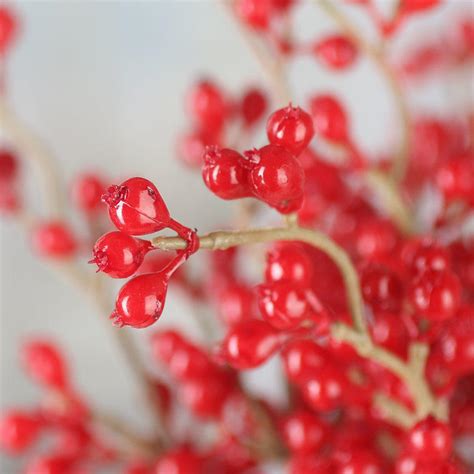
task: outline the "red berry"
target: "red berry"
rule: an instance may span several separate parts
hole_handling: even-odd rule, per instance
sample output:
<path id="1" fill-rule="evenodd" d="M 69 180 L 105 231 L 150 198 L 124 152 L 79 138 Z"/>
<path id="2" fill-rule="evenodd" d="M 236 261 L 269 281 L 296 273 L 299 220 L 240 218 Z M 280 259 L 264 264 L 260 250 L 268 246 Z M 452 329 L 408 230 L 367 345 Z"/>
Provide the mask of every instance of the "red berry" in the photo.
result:
<path id="1" fill-rule="evenodd" d="M 177 332 L 173 330 L 167 330 L 154 333 L 151 339 L 152 351 L 155 358 L 168 364 L 169 364 L 174 353 L 178 350 L 188 345 L 187 341 Z"/>
<path id="2" fill-rule="evenodd" d="M 194 85 L 189 92 L 187 98 L 187 107 L 188 111 L 194 120 L 200 127 L 200 128 L 208 133 L 215 134 L 219 132 L 222 128 L 228 112 L 228 106 L 222 90 L 214 83 L 208 80 L 201 80 Z"/>
<path id="3" fill-rule="evenodd" d="M 257 88 L 251 88 L 244 93 L 241 99 L 240 108 L 240 112 L 245 126 L 250 127 L 257 123 L 263 116 L 267 109 L 268 101 L 264 91 Z"/>
<path id="4" fill-rule="evenodd" d="M 361 451 L 353 452 L 350 459 L 343 463 L 336 471 L 337 474 L 382 474 L 386 471 L 379 456 L 373 452 L 368 450 L 363 450 Z"/>
<path id="5" fill-rule="evenodd" d="M 409 335 L 405 325 L 399 314 L 387 313 L 375 313 L 374 320 L 369 329 L 373 340 L 377 344 L 383 346 L 392 351 L 402 356 L 406 355 L 407 343 L 409 339 Z"/>
<path id="6" fill-rule="evenodd" d="M 348 122 L 346 112 L 340 103 L 335 97 L 328 95 L 321 95 L 310 98 L 310 109 L 313 120 L 315 134 L 323 136 L 326 139 L 333 142 L 346 143 L 349 141 L 348 130 Z"/>
<path id="7" fill-rule="evenodd" d="M 202 457 L 190 450 L 185 448 L 181 448 L 167 453 L 161 456 L 154 468 L 153 474 L 205 474 L 205 466 Z"/>
<path id="8" fill-rule="evenodd" d="M 420 12 L 424 10 L 430 9 L 440 4 L 440 0 L 401 0 L 399 7 L 400 11 L 406 14 L 411 14 Z"/>
<path id="9" fill-rule="evenodd" d="M 161 272 L 136 276 L 128 281 L 120 290 L 115 303 L 115 309 L 110 317 L 116 326 L 130 326 L 136 328 L 144 328 L 149 326 L 157 321 L 161 315 L 164 308 L 165 301 L 168 287 L 169 277 L 166 272 Z"/>
<path id="10" fill-rule="evenodd" d="M 69 376 L 66 364 L 62 353 L 55 345 L 46 341 L 34 340 L 26 343 L 23 347 L 21 355 L 24 367 L 29 376 L 37 382 L 43 385 L 60 389 L 65 390 L 69 383 Z"/>
<path id="11" fill-rule="evenodd" d="M 178 345 L 168 361 L 167 362 L 170 373 L 178 380 L 188 380 L 205 379 L 213 374 L 217 369 L 207 353 L 198 347 L 186 341 L 185 344 Z"/>
<path id="12" fill-rule="evenodd" d="M 285 443 L 292 453 L 303 454 L 311 454 L 318 450 L 325 441 L 327 428 L 323 422 L 315 415 L 309 412 L 304 411 L 300 411 L 287 416 L 284 421 L 282 429 Z"/>
<path id="13" fill-rule="evenodd" d="M 329 358 L 328 352 L 318 344 L 308 339 L 301 339 L 303 340 L 292 341 L 287 344 L 282 351 L 282 357 L 286 375 L 290 381 L 300 384 L 309 378 L 316 372 L 320 371 L 328 362 Z"/>
<path id="14" fill-rule="evenodd" d="M 421 316 L 425 317 L 433 322 L 446 320 L 454 316 L 460 305 L 461 297 L 461 285 L 457 276 L 453 273 L 449 271 L 440 272 L 426 271 L 412 281 L 409 291 L 410 300 L 416 312 Z"/>
<path id="15" fill-rule="evenodd" d="M 419 274 L 428 271 L 445 271 L 450 269 L 450 256 L 448 250 L 445 248 L 427 241 L 422 241 L 415 249 L 411 263 L 411 267 L 414 272 Z"/>
<path id="16" fill-rule="evenodd" d="M 181 135 L 178 139 L 177 145 L 179 158 L 187 165 L 193 168 L 200 168 L 203 164 L 203 156 L 207 146 L 215 146 L 219 145 L 220 141 L 219 137 L 216 135 L 208 132 L 197 130 Z"/>
<path id="17" fill-rule="evenodd" d="M 153 474 L 151 468 L 149 464 L 145 462 L 136 460 L 138 461 L 133 461 L 126 466 L 122 474 Z"/>
<path id="18" fill-rule="evenodd" d="M 134 274 L 141 265 L 145 256 L 153 247 L 149 241 L 138 239 L 119 231 L 114 231 L 106 234 L 99 238 L 93 248 L 94 258 L 88 263 L 93 263 L 97 264 L 98 270 L 103 272 L 114 278 L 125 278 Z"/>
<path id="19" fill-rule="evenodd" d="M 242 198 L 251 196 L 252 194 L 248 185 L 247 170 L 242 166 L 244 158 L 237 152 L 230 149 L 223 149 L 216 147 L 208 147 L 204 153 L 204 165 L 202 169 L 202 174 L 204 182 L 209 189 L 220 198 L 229 200 Z"/>
<path id="20" fill-rule="evenodd" d="M 75 252 L 77 250 L 78 244 L 71 229 L 64 223 L 59 221 L 58 221 L 50 221 L 39 224 L 33 231 L 32 238 L 33 247 L 38 254 L 45 257 L 62 258 L 71 257 Z"/>
<path id="21" fill-rule="evenodd" d="M 358 255 L 365 259 L 375 259 L 389 255 L 394 251 L 399 239 L 399 235 L 398 231 L 392 222 L 386 219 L 374 218 L 368 218 L 358 222 L 354 237 L 355 241 L 355 249 Z"/>
<path id="22" fill-rule="evenodd" d="M 223 342 L 221 348 L 222 357 L 233 367 L 241 370 L 253 368 L 262 364 L 268 359 L 280 348 L 282 340 L 277 330 L 276 330 L 266 323 L 258 320 L 252 320 L 239 323 L 230 329 Z"/>
<path id="23" fill-rule="evenodd" d="M 345 36 L 339 35 L 334 35 L 325 38 L 314 45 L 313 50 L 316 57 L 328 67 L 333 69 L 340 70 L 345 69 L 353 65 L 357 57 L 357 48 L 351 40 Z"/>
<path id="24" fill-rule="evenodd" d="M 319 454 L 299 455 L 291 457 L 288 467 L 288 474 L 334 474 L 334 467 L 330 459 L 326 458 Z"/>
<path id="25" fill-rule="evenodd" d="M 17 28 L 17 20 L 10 9 L 4 5 L 0 5 L 0 56 L 3 56 L 6 52 L 15 36 Z"/>
<path id="26" fill-rule="evenodd" d="M 474 192 L 474 165 L 472 156 L 467 155 L 452 158 L 447 162 L 441 164 L 436 174 L 436 182 L 439 188 L 448 202 L 459 199 L 472 203 Z"/>
<path id="27" fill-rule="evenodd" d="M 44 456 L 38 457 L 29 462 L 23 474 L 64 474 L 70 472 L 72 467 L 74 463 L 72 459 L 68 457 L 61 455 L 52 455 L 48 456 Z"/>
<path id="28" fill-rule="evenodd" d="M 318 372 L 314 372 L 301 386 L 303 395 L 306 401 L 313 409 L 323 411 L 335 409 L 342 405 L 344 399 L 344 395 L 348 389 L 348 384 L 343 373 L 341 373 L 341 369 L 331 364 L 328 364 L 321 368 Z"/>
<path id="29" fill-rule="evenodd" d="M 98 210 L 102 203 L 101 199 L 105 190 L 105 186 L 101 179 L 97 176 L 92 174 L 84 174 L 77 177 L 74 182 L 72 188 L 72 199 L 76 206 L 81 210 L 87 213 L 92 213 Z"/>
<path id="30" fill-rule="evenodd" d="M 270 143 L 274 145 L 278 145 L 282 146 L 291 152 L 294 156 L 298 156 L 309 144 L 314 135 L 313 122 L 311 116 L 301 108 L 290 106 L 275 111 L 268 119 L 267 124 L 267 135 Z"/>
<path id="31" fill-rule="evenodd" d="M 249 183 L 254 193 L 257 197 L 282 213 L 289 213 L 295 211 L 301 206 L 303 197 L 304 187 L 304 171 L 301 165 L 295 157 L 283 147 L 274 145 L 268 145 L 258 150 L 247 151 L 244 154 L 247 159 L 247 166 L 249 170 Z"/>
<path id="32" fill-rule="evenodd" d="M 310 257 L 306 251 L 300 246 L 296 244 L 280 244 L 267 253 L 267 262 L 265 274 L 265 278 L 267 282 L 272 282 L 289 281 L 304 287 L 310 287 L 313 274 L 313 265 Z"/>
<path id="33" fill-rule="evenodd" d="M 258 293 L 259 297 L 258 302 L 261 314 L 263 319 L 272 326 L 281 330 L 286 330 L 296 328 L 304 321 L 310 319 L 313 315 L 306 296 L 306 291 L 299 286 L 291 282 L 274 282 L 267 284 L 258 286 Z"/>
<path id="34" fill-rule="evenodd" d="M 217 311 L 220 318 L 226 325 L 232 326 L 243 321 L 252 319 L 255 314 L 255 293 L 252 288 L 242 284 L 231 284 L 226 287 L 222 291 L 218 293 L 217 300 Z"/>
<path id="35" fill-rule="evenodd" d="M 16 155 L 12 151 L 8 149 L 0 149 L 0 181 L 12 181 L 17 177 L 19 165 L 18 159 Z"/>
<path id="36" fill-rule="evenodd" d="M 437 462 L 445 460 L 450 456 L 452 448 L 452 437 L 450 429 L 448 425 L 429 416 L 415 425 L 406 435 L 406 449 L 414 455 L 418 459 L 422 461 Z"/>
<path id="37" fill-rule="evenodd" d="M 257 30 L 264 30 L 268 29 L 273 11 L 272 0 L 236 0 L 235 5 L 236 13 L 242 21 L 246 23 L 249 26 Z"/>
<path id="38" fill-rule="evenodd" d="M 37 440 L 41 425 L 37 417 L 27 412 L 16 410 L 7 410 L 2 416 L 0 420 L 0 447 L 12 454 L 21 453 L 27 449 Z"/>
<path id="39" fill-rule="evenodd" d="M 110 186 L 102 198 L 106 202 L 109 207 L 109 216 L 116 228 L 128 234 L 135 235 L 143 235 L 159 231 L 170 225 L 171 218 L 167 208 L 160 194 L 154 184 L 146 179 L 137 177 L 128 179 L 118 186 L 114 185 Z"/>

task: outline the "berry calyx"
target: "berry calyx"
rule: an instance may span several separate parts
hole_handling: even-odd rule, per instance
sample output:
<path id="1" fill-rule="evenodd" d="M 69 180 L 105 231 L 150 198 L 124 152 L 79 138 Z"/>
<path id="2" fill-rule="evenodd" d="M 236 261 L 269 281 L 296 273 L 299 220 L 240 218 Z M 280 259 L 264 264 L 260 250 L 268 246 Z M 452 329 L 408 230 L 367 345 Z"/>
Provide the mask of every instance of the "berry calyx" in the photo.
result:
<path id="1" fill-rule="evenodd" d="M 207 187 L 215 194 L 221 198 L 226 200 L 237 199 L 251 196 L 252 194 L 248 184 L 248 172 L 243 166 L 243 162 L 244 158 L 236 151 L 229 149 L 222 149 L 218 147 L 208 147 L 205 151 L 203 157 L 204 165 L 202 169 L 202 173 L 203 179 Z"/>
<path id="2" fill-rule="evenodd" d="M 32 238 L 32 243 L 35 250 L 38 254 L 45 257 L 60 258 L 67 258 L 72 257 L 78 248 L 78 244 L 72 231 L 65 223 L 58 221 L 51 221 L 39 224 L 33 231 Z"/>
<path id="3" fill-rule="evenodd" d="M 105 186 L 101 179 L 97 175 L 91 174 L 84 174 L 79 176 L 74 180 L 72 188 L 72 198 L 74 203 L 81 211 L 90 214 L 95 212 L 101 208 L 102 196 L 105 190 Z"/>
<path id="4" fill-rule="evenodd" d="M 0 447 L 12 454 L 17 454 L 23 452 L 31 446 L 37 439 L 41 428 L 41 424 L 37 416 L 24 411 L 14 410 L 9 410 L 4 413 L 0 420 Z"/>
<path id="5" fill-rule="evenodd" d="M 272 145 L 278 145 L 282 146 L 291 152 L 294 156 L 298 156 L 309 144 L 314 135 L 313 122 L 311 116 L 299 107 L 294 107 L 291 105 L 276 111 L 268 118 L 266 130 L 269 141 Z"/>
<path id="6" fill-rule="evenodd" d="M 89 263 L 95 263 L 100 271 L 106 273 L 113 278 L 125 278 L 131 276 L 138 270 L 142 263 L 146 254 L 153 249 L 151 242 L 135 238 L 129 235 L 119 231 L 114 231 L 106 234 L 99 238 L 94 247 L 93 251 L 94 257 Z"/>
<path id="7" fill-rule="evenodd" d="M 244 155 L 247 159 L 245 166 L 249 169 L 249 183 L 254 195 L 276 209 L 281 213 L 285 214 L 293 212 L 299 209 L 303 201 L 304 183 L 304 171 L 298 160 L 287 150 L 280 146 L 270 144 L 258 150 L 245 151 Z"/>
<path id="8" fill-rule="evenodd" d="M 334 97 L 330 95 L 321 95 L 310 98 L 310 110 L 313 121 L 315 134 L 320 135 L 329 141 L 345 144 L 349 143 L 348 126 L 348 121 L 346 112 L 340 102 Z"/>
<path id="9" fill-rule="evenodd" d="M 353 65 L 357 57 L 358 52 L 356 47 L 352 41 L 345 36 L 341 35 L 333 35 L 323 39 L 315 44 L 312 49 L 315 56 L 328 67 L 335 70 L 343 70 Z"/>

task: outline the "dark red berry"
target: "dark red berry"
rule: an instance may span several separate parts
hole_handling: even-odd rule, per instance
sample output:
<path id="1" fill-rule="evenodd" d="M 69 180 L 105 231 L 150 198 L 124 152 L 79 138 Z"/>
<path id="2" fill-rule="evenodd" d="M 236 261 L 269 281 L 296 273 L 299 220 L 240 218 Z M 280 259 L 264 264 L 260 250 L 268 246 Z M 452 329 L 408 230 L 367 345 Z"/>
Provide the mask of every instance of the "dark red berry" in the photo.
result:
<path id="1" fill-rule="evenodd" d="M 240 109 L 241 116 L 245 126 L 249 127 L 254 125 L 262 118 L 266 111 L 268 104 L 268 100 L 263 90 L 256 88 L 251 88 L 246 91 L 241 98 Z"/>
<path id="2" fill-rule="evenodd" d="M 64 223 L 59 221 L 58 221 L 50 221 L 37 225 L 32 234 L 32 243 L 35 250 L 38 254 L 45 257 L 63 258 L 71 257 L 75 252 L 77 250 L 78 244 L 71 229 Z"/>
<path id="3" fill-rule="evenodd" d="M 248 171 L 243 166 L 243 162 L 244 158 L 236 151 L 229 149 L 223 149 L 216 147 L 208 147 L 205 151 L 203 157 L 204 164 L 202 170 L 203 179 L 206 185 L 214 194 L 223 199 L 237 199 L 251 196 L 252 194 L 248 184 Z"/>
<path id="4" fill-rule="evenodd" d="M 321 95 L 310 98 L 310 109 L 313 120 L 315 134 L 320 135 L 327 140 L 345 144 L 349 141 L 348 128 L 348 122 L 346 112 L 338 100 L 334 97 L 330 95 Z"/>
<path id="5" fill-rule="evenodd" d="M 343 70 L 353 65 L 357 57 L 357 48 L 351 40 L 345 36 L 341 35 L 334 35 L 325 38 L 314 45 L 312 49 L 315 56 L 329 68 L 337 70 Z"/>
<path id="6" fill-rule="evenodd" d="M 0 447 L 4 450 L 12 454 L 17 454 L 26 450 L 37 440 L 41 425 L 38 417 L 28 412 L 16 410 L 6 410 L 0 419 Z"/>
<path id="7" fill-rule="evenodd" d="M 19 164 L 17 156 L 11 150 L 7 149 L 0 149 L 0 181 L 5 182 L 9 182 L 15 179 L 18 174 Z"/>
<path id="8" fill-rule="evenodd" d="M 314 135 L 313 122 L 311 116 L 301 108 L 290 106 L 275 111 L 268 119 L 267 124 L 267 135 L 270 143 L 274 145 L 278 145 L 282 146 L 291 152 L 294 156 L 298 156 L 309 144 Z"/>
<path id="9" fill-rule="evenodd" d="M 138 239 L 119 231 L 114 231 L 106 234 L 99 238 L 93 248 L 94 258 L 88 263 L 95 263 L 99 270 L 114 278 L 125 278 L 134 274 L 141 265 L 146 254 L 153 248 L 151 243 L 142 239 Z"/>

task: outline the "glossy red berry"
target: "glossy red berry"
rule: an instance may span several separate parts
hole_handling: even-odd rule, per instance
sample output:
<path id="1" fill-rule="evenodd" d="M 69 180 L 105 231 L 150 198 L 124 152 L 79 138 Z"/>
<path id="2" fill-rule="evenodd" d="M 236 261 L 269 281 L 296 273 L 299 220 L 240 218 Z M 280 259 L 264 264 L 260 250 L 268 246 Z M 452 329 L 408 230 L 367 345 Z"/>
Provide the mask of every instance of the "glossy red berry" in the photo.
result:
<path id="1" fill-rule="evenodd" d="M 436 174 L 436 184 L 441 191 L 448 202 L 455 200 L 464 200 L 472 204 L 474 192 L 474 164 L 472 155 L 453 157 L 453 158 L 446 162 L 441 164 Z"/>
<path id="2" fill-rule="evenodd" d="M 35 250 L 38 254 L 45 257 L 60 258 L 67 258 L 72 256 L 75 252 L 77 250 L 78 244 L 71 229 L 64 223 L 59 221 L 58 221 L 51 221 L 41 223 L 34 228 L 32 235 L 32 243 Z"/>
<path id="3" fill-rule="evenodd" d="M 110 186 L 102 198 L 106 202 L 109 207 L 109 216 L 116 228 L 130 235 L 143 235 L 159 231 L 170 225 L 171 218 L 167 208 L 160 194 L 154 184 L 150 181 L 143 178 L 137 177 L 128 179 L 118 186 L 114 185 Z"/>
<path id="4" fill-rule="evenodd" d="M 310 143 L 314 135 L 313 122 L 311 116 L 301 108 L 290 105 L 276 111 L 268 118 L 266 130 L 269 142 L 274 145 L 278 145 L 282 146 L 291 152 L 294 156 L 298 156 Z"/>
<path id="5" fill-rule="evenodd" d="M 325 38 L 314 45 L 313 50 L 314 55 L 325 65 L 329 68 L 337 70 L 343 70 L 353 65 L 357 57 L 357 49 L 354 43 L 348 38 L 342 35 L 334 35 Z"/>
<path id="6" fill-rule="evenodd" d="M 167 363 L 170 372 L 177 380 L 190 380 L 210 378 L 215 373 L 217 369 L 207 352 L 185 340 L 185 344 L 177 346 Z"/>
<path id="7" fill-rule="evenodd" d="M 255 293 L 253 289 L 243 284 L 230 284 L 218 293 L 216 304 L 219 317 L 226 325 L 231 326 L 254 317 L 256 312 L 255 307 Z"/>
<path id="8" fill-rule="evenodd" d="M 287 343 L 282 351 L 282 358 L 286 375 L 290 381 L 300 384 L 311 377 L 311 375 L 321 370 L 329 361 L 329 355 L 326 349 L 309 339 L 303 339 L 294 341 Z"/>
<path id="9" fill-rule="evenodd" d="M 249 170 L 249 184 L 255 196 L 284 214 L 296 211 L 302 204 L 304 188 L 304 171 L 301 165 L 295 157 L 283 147 L 274 145 L 267 145 L 260 149 L 245 152 L 244 154 L 247 159 L 246 165 Z"/>
<path id="10" fill-rule="evenodd" d="M 223 92 L 216 84 L 209 80 L 201 80 L 194 85 L 189 92 L 187 98 L 187 106 L 188 112 L 201 129 L 209 133 L 215 134 L 219 132 L 223 126 L 228 112 L 228 106 Z"/>
<path id="11" fill-rule="evenodd" d="M 411 262 L 411 267 L 414 273 L 420 274 L 426 271 L 430 271 L 439 272 L 449 270 L 451 265 L 450 255 L 448 249 L 439 245 L 426 241 L 421 241 L 415 248 Z"/>
<path id="12" fill-rule="evenodd" d="M 0 5 L 0 56 L 3 56 L 7 51 L 16 33 L 17 27 L 17 20 L 10 9 L 5 5 Z"/>
<path id="13" fill-rule="evenodd" d="M 282 282 L 273 282 L 258 286 L 258 305 L 263 319 L 272 326 L 281 330 L 286 330 L 296 328 L 304 321 L 310 319 L 313 315 L 311 308 L 306 296 L 306 291 L 296 284 L 286 281 Z"/>
<path id="14" fill-rule="evenodd" d="M 313 265 L 309 254 L 300 246 L 296 244 L 291 244 L 287 243 L 278 245 L 268 252 L 265 274 L 265 278 L 267 282 L 272 282 L 289 281 L 304 287 L 309 287 L 313 276 Z"/>
<path id="15" fill-rule="evenodd" d="M 77 177 L 74 181 L 72 187 L 72 199 L 77 208 L 86 213 L 92 213 L 100 209 L 102 205 L 102 196 L 104 193 L 106 187 L 102 180 L 97 175 L 91 174 L 84 174 Z"/>
<path id="16" fill-rule="evenodd" d="M 417 314 L 426 318 L 433 322 L 446 320 L 454 316 L 460 306 L 461 298 L 461 284 L 457 276 L 453 273 L 449 271 L 439 272 L 427 271 L 415 278 L 412 282 L 409 289 L 409 298 Z"/>
<path id="17" fill-rule="evenodd" d="M 322 446 L 325 441 L 327 433 L 327 428 L 320 418 L 314 414 L 306 411 L 300 411 L 287 416 L 283 422 L 282 431 L 284 441 L 289 450 L 293 453 L 300 454 L 311 454 L 315 452 Z"/>
<path id="18" fill-rule="evenodd" d="M 450 429 L 447 424 L 437 420 L 432 417 L 428 417 L 415 425 L 406 435 L 405 448 L 418 459 L 422 461 L 438 462 L 446 459 L 450 456 L 452 448 L 452 437 Z"/>
<path id="19" fill-rule="evenodd" d="M 374 320 L 370 327 L 370 333 L 375 343 L 384 347 L 402 356 L 406 355 L 407 343 L 409 339 L 409 333 L 399 313 L 377 312 L 374 316 Z"/>
<path id="20" fill-rule="evenodd" d="M 207 187 L 215 194 L 219 197 L 226 200 L 237 199 L 251 196 L 252 194 L 248 184 L 248 171 L 243 165 L 244 159 L 242 155 L 235 151 L 230 149 L 223 149 L 216 147 L 208 147 L 205 151 L 203 157 L 204 164 L 202 170 L 203 179 Z"/>
<path id="21" fill-rule="evenodd" d="M 344 462 L 336 471 L 337 474 L 382 474 L 386 472 L 385 467 L 380 457 L 374 452 L 367 450 L 360 450 L 362 451 L 353 452 L 350 459 Z"/>
<path id="22" fill-rule="evenodd" d="M 256 88 L 251 88 L 246 91 L 241 98 L 240 107 L 240 112 L 243 122 L 246 127 L 250 127 L 257 123 L 262 118 L 266 111 L 268 106 L 268 100 L 263 90 Z"/>
<path id="23" fill-rule="evenodd" d="M 94 257 L 89 263 L 95 263 L 99 270 L 114 278 L 125 278 L 133 275 L 138 270 L 142 263 L 146 254 L 153 248 L 151 242 L 135 238 L 129 235 L 119 231 L 114 231 L 106 234 L 99 238 L 94 247 L 93 251 Z"/>
<path id="24" fill-rule="evenodd" d="M 18 159 L 15 153 L 8 149 L 0 149 L 0 182 L 10 182 L 16 178 L 18 174 L 19 164 Z"/>
<path id="25" fill-rule="evenodd" d="M 178 157 L 188 166 L 194 168 L 201 168 L 203 164 L 203 156 L 207 146 L 218 146 L 221 140 L 218 135 L 200 130 L 197 130 L 185 133 L 178 138 L 177 147 Z"/>
<path id="26" fill-rule="evenodd" d="M 69 383 L 69 376 L 66 364 L 62 352 L 53 344 L 47 341 L 33 340 L 26 343 L 22 348 L 21 355 L 24 368 L 28 375 L 34 380 L 42 385 L 59 389 L 66 389 Z"/>
<path id="27" fill-rule="evenodd" d="M 348 128 L 348 121 L 346 112 L 340 102 L 334 97 L 330 95 L 321 95 L 310 98 L 310 109 L 313 120 L 315 134 L 321 136 L 327 140 L 340 143 L 346 143 L 349 141 Z"/>
<path id="28" fill-rule="evenodd" d="M 37 416 L 27 412 L 16 410 L 6 410 L 0 419 L 0 447 L 4 450 L 12 454 L 17 454 L 22 452 L 29 448 L 37 439 L 41 428 L 41 424 Z"/>
<path id="29" fill-rule="evenodd" d="M 273 6 L 271 0 L 237 0 L 235 3 L 235 7 L 236 13 L 241 20 L 249 26 L 257 30 L 264 30 L 268 29 L 272 15 Z"/>
<path id="30" fill-rule="evenodd" d="M 231 366 L 241 370 L 253 368 L 262 364 L 267 360 L 281 347 L 282 339 L 279 332 L 263 321 L 255 320 L 250 320 L 238 324 L 232 327 L 227 334 L 222 344 L 220 351 L 223 357 Z"/>
<path id="31" fill-rule="evenodd" d="M 155 466 L 152 474 L 205 474 L 205 464 L 202 457 L 193 451 L 186 448 L 182 448 L 167 453 L 161 456 Z"/>

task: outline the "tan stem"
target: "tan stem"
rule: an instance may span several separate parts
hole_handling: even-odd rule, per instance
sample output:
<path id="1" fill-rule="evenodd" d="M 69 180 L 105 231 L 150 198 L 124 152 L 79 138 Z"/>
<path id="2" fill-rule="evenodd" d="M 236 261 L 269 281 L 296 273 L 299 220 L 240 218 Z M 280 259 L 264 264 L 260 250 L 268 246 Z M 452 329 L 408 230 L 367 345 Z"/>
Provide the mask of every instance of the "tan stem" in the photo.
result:
<path id="1" fill-rule="evenodd" d="M 373 62 L 379 70 L 381 75 L 385 78 L 387 85 L 391 91 L 398 113 L 400 119 L 401 129 L 401 135 L 400 144 L 392 164 L 391 173 L 392 178 L 398 181 L 402 180 L 406 172 L 409 156 L 411 140 L 411 131 L 410 114 L 403 90 L 397 77 L 394 71 L 386 59 L 382 50 L 374 46 L 364 38 L 350 20 L 340 10 L 332 0 L 312 0 L 318 5 L 325 10 L 328 15 L 340 26 L 343 31 Z"/>

